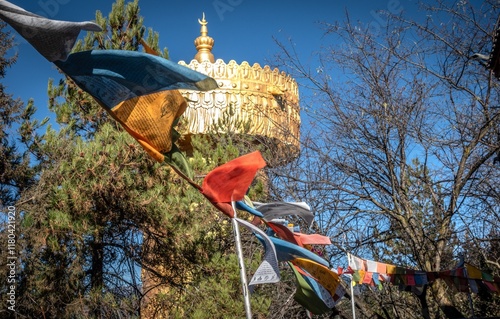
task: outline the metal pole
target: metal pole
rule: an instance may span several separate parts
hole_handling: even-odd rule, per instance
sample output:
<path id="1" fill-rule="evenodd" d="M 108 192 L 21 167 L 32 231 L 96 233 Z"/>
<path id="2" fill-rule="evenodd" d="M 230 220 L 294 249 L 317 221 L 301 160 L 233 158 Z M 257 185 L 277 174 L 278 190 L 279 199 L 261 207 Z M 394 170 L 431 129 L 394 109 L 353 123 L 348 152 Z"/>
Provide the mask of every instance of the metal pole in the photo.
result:
<path id="1" fill-rule="evenodd" d="M 244 260 L 239 229 L 239 226 L 236 220 L 236 209 L 233 201 L 234 218 L 231 219 L 233 227 L 234 235 L 236 246 L 236 250 L 238 258 L 240 271 L 240 275 L 243 293 L 245 309 L 247 319 L 251 319 L 252 317 L 250 301 L 250 297 L 249 293 Z"/>
<path id="2" fill-rule="evenodd" d="M 352 309 L 353 319 L 356 319 L 355 305 L 354 296 L 353 283 L 352 274 L 351 276 L 351 281 L 350 286 L 351 286 L 350 290 L 351 292 L 351 297 Z"/>
<path id="3" fill-rule="evenodd" d="M 353 319 L 356 319 L 355 304 L 354 295 L 354 291 L 353 286 L 354 288 L 353 281 L 353 277 L 351 273 L 350 278 L 351 276 L 350 289 L 351 295 L 352 313 Z M 351 263 L 351 256 L 348 252 L 347 256 L 348 258 L 348 265 L 352 264 Z"/>

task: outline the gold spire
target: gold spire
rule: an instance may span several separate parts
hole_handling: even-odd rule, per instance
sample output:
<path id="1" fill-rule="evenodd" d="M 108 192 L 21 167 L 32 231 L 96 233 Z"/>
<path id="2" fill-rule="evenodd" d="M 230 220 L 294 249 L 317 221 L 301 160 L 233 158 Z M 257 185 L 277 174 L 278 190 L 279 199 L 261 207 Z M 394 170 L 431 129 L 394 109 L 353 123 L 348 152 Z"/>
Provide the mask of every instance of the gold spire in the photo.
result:
<path id="1" fill-rule="evenodd" d="M 196 48 L 198 51 L 194 58 L 199 62 L 209 62 L 214 63 L 214 56 L 211 52 L 214 43 L 214 39 L 208 36 L 208 30 L 207 26 L 208 22 L 205 19 L 205 15 L 203 12 L 203 16 L 201 21 L 197 19 L 201 26 L 200 33 L 201 35 L 195 39 L 194 43 Z"/>

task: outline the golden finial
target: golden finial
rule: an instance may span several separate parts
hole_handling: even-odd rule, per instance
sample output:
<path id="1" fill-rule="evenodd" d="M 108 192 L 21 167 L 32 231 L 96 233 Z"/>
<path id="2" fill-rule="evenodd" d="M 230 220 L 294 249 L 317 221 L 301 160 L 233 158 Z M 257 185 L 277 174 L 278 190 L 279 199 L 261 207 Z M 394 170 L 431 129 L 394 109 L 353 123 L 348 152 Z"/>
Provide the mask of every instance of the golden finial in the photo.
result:
<path id="1" fill-rule="evenodd" d="M 209 62 L 214 63 L 215 60 L 213 55 L 211 52 L 214 43 L 214 39 L 208 36 L 208 30 L 207 26 L 208 22 L 205 19 L 205 15 L 203 12 L 202 19 L 203 20 L 197 19 L 201 26 L 200 31 L 200 37 L 196 38 L 194 42 L 195 46 L 198 51 L 194 58 L 200 62 Z"/>
<path id="2" fill-rule="evenodd" d="M 198 19 L 199 24 L 201 25 L 201 29 L 200 32 L 202 36 L 207 36 L 208 34 L 208 28 L 205 26 L 209 23 L 205 20 L 205 14 L 203 11 L 202 16 L 202 20 Z"/>

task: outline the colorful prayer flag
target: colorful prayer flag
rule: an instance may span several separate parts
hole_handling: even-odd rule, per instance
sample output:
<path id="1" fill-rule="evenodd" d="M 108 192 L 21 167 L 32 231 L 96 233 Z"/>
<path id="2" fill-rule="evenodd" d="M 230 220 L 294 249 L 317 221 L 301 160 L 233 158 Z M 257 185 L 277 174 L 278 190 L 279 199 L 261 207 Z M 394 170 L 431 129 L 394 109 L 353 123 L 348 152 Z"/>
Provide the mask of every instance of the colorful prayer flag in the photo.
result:
<path id="1" fill-rule="evenodd" d="M 0 18 L 6 22 L 14 29 L 38 51 L 43 56 L 51 62 L 59 60 L 65 61 L 72 49 L 81 30 L 88 31 L 102 31 L 101 27 L 93 22 L 88 21 L 82 22 L 73 22 L 54 20 L 48 19 L 25 10 L 7 1 L 0 1 Z"/>
<path id="2" fill-rule="evenodd" d="M 327 261 L 316 254 L 304 248 L 281 239 L 274 237 L 269 237 L 272 241 L 276 248 L 278 260 L 281 261 L 291 261 L 297 258 L 301 258 L 310 260 L 322 265 L 327 268 L 329 265 Z"/>
<path id="3" fill-rule="evenodd" d="M 368 260 L 366 261 L 367 265 L 367 271 L 371 272 L 374 273 L 372 272 L 377 272 L 377 265 L 378 263 L 374 261 L 370 260 Z"/>
<path id="4" fill-rule="evenodd" d="M 265 233 L 257 227 L 246 221 L 238 218 L 235 218 L 237 222 L 251 231 L 260 235 L 261 239 L 266 243 L 264 245 L 265 249 L 265 253 L 263 262 L 259 266 L 252 278 L 249 284 L 249 287 L 258 284 L 275 283 L 280 281 L 278 262 L 276 255 L 276 250 L 273 243 Z"/>
<path id="5" fill-rule="evenodd" d="M 372 280 L 372 277 L 373 273 L 368 271 L 366 271 L 362 280 L 363 285 L 364 284 L 369 284 L 367 285 L 371 284 Z"/>
<path id="6" fill-rule="evenodd" d="M 386 264 L 386 273 L 390 275 L 396 274 L 396 266 L 388 264 Z"/>
<path id="7" fill-rule="evenodd" d="M 298 303 L 315 315 L 320 315 L 332 311 L 317 294 L 302 274 L 299 272 L 297 267 L 291 264 L 291 269 L 293 270 L 296 280 L 297 291 L 295 292 L 294 298 Z"/>
<path id="8" fill-rule="evenodd" d="M 387 270 L 386 264 L 384 263 L 377 262 L 377 269 L 376 273 L 377 272 L 380 274 L 385 274 Z"/>
<path id="9" fill-rule="evenodd" d="M 314 216 L 310 210 L 310 206 L 303 202 L 278 202 L 266 203 L 254 202 L 254 205 L 258 211 L 259 211 L 263 214 L 266 221 L 270 221 L 273 219 L 285 216 L 290 215 L 298 216 L 305 220 L 309 228 L 312 223 L 314 219 Z"/>
<path id="10" fill-rule="evenodd" d="M 470 279 L 482 279 L 482 277 L 481 270 L 469 264 L 466 264 L 467 277 Z"/>
<path id="11" fill-rule="evenodd" d="M 263 217 L 262 213 L 258 211 L 253 207 L 247 204 L 245 201 L 241 200 L 236 202 L 236 206 L 237 208 L 248 212 L 255 216 L 259 217 Z"/>
<path id="12" fill-rule="evenodd" d="M 304 247 L 302 243 L 297 240 L 297 239 L 291 231 L 285 226 L 284 225 L 272 222 L 268 222 L 267 225 L 275 232 L 278 237 L 291 243 L 297 245 L 301 247 Z"/>
<path id="13" fill-rule="evenodd" d="M 233 210 L 230 203 L 233 201 L 239 201 L 243 200 L 245 195 L 253 180 L 257 171 L 265 166 L 266 164 L 260 152 L 257 151 L 241 156 L 222 165 L 216 168 L 207 174 L 202 183 L 202 194 L 215 206 L 225 214 L 231 218 L 234 216 Z"/>
<path id="14" fill-rule="evenodd" d="M 351 254 L 348 254 L 349 266 L 354 270 L 366 270 L 366 266 L 364 260 Z"/>
<path id="15" fill-rule="evenodd" d="M 141 52 L 118 50 L 92 50 L 71 54 L 66 61 L 54 61 L 56 65 L 82 89 L 88 93 L 143 146 L 146 151 L 160 163 L 164 160 L 164 154 L 171 151 L 174 138 L 173 127 L 187 107 L 186 101 L 176 89 L 210 90 L 218 87 L 215 80 L 195 71 L 158 56 Z"/>
<path id="16" fill-rule="evenodd" d="M 308 272 L 301 268 L 296 266 L 293 263 L 289 262 L 287 263 L 291 266 L 290 267 L 294 268 L 300 273 L 316 294 L 325 304 L 328 308 L 332 308 L 335 306 L 336 302 L 334 301 L 332 296 L 329 291 L 320 284 L 318 283 L 316 279 L 311 276 Z"/>
<path id="17" fill-rule="evenodd" d="M 297 241 L 298 242 L 299 242 L 303 245 L 330 245 L 332 244 L 330 238 L 331 237 L 321 235 L 319 234 L 306 234 L 294 232 L 293 235 Z"/>
<path id="18" fill-rule="evenodd" d="M 336 273 L 332 271 L 327 267 L 308 259 L 298 258 L 291 261 L 293 264 L 303 269 L 309 273 L 320 284 L 329 291 L 332 297 L 335 302 L 339 301 L 341 297 L 337 292 L 340 285 L 341 288 L 340 277 Z"/>

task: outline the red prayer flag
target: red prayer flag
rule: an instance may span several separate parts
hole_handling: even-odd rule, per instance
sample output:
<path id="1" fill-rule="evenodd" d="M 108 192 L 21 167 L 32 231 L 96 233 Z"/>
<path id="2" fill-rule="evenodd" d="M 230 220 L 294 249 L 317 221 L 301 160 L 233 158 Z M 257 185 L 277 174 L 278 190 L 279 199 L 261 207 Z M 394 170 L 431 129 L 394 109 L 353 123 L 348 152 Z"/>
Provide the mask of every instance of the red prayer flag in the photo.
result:
<path id="1" fill-rule="evenodd" d="M 415 279 L 415 275 L 413 274 L 407 274 L 406 277 L 406 284 L 409 286 L 415 286 L 416 284 Z"/>
<path id="2" fill-rule="evenodd" d="M 256 151 L 237 158 L 222 165 L 209 172 L 203 181 L 202 186 L 202 194 L 215 206 L 225 214 L 232 218 L 235 215 L 228 205 L 224 205 L 224 203 L 231 203 L 231 201 L 239 201 L 243 199 L 254 178 L 257 171 L 266 166 L 266 164 L 260 152 Z"/>
<path id="3" fill-rule="evenodd" d="M 372 272 L 367 272 L 369 271 L 365 272 L 363 279 L 362 278 L 362 283 L 365 284 L 370 284 L 372 282 L 372 278 L 373 274 Z"/>
<path id="4" fill-rule="evenodd" d="M 498 290 L 497 286 L 493 283 L 487 281 L 483 281 L 483 282 L 488 288 L 491 292 L 497 292 Z"/>
<path id="5" fill-rule="evenodd" d="M 304 246 L 301 242 L 296 240 L 296 238 L 292 232 L 286 226 L 276 223 L 272 222 L 268 222 L 267 225 L 276 233 L 279 238 L 287 241 L 301 247 L 305 247 Z"/>

